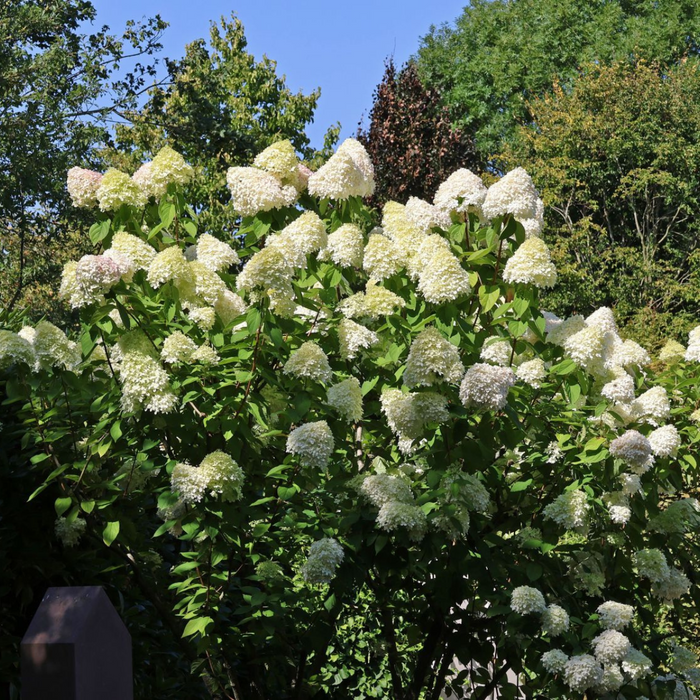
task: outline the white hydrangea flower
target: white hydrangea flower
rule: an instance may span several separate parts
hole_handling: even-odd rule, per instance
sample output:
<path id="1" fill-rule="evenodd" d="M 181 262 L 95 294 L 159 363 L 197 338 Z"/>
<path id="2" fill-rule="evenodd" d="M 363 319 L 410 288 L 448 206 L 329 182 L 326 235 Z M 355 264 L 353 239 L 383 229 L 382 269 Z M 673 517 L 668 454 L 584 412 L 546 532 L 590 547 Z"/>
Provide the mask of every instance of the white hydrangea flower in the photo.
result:
<path id="1" fill-rule="evenodd" d="M 375 186 L 373 165 L 364 147 L 356 139 L 346 139 L 331 158 L 316 172 L 309 177 L 308 184 L 309 194 L 324 199 L 342 200 L 354 196 L 367 197 L 373 194 Z"/>
<path id="2" fill-rule="evenodd" d="M 596 658 L 601 664 L 614 664 L 623 660 L 631 649 L 631 643 L 627 637 L 615 629 L 607 629 L 592 640 L 592 644 Z"/>
<path id="3" fill-rule="evenodd" d="M 334 577 L 337 569 L 344 559 L 344 553 L 340 544 L 334 538 L 324 538 L 313 543 L 310 547 L 307 559 L 302 568 L 302 575 L 306 582 L 313 584 L 329 583 Z"/>
<path id="4" fill-rule="evenodd" d="M 156 252 L 150 244 L 131 234 L 119 230 L 113 237 L 111 247 L 106 253 L 113 251 L 125 256 L 132 261 L 133 266 L 137 269 L 144 270 L 148 270 L 152 262 L 156 256 Z"/>
<path id="5" fill-rule="evenodd" d="M 561 649 L 555 649 L 544 653 L 541 658 L 542 665 L 549 673 L 561 673 L 564 669 L 569 658 Z"/>
<path id="6" fill-rule="evenodd" d="M 134 174 L 133 179 L 142 189 L 147 196 L 152 196 L 158 199 L 165 195 L 169 184 L 175 184 L 181 186 L 188 184 L 194 176 L 194 169 L 187 164 L 182 156 L 169 146 L 164 146 L 156 155 L 151 162 L 145 164 Z"/>
<path id="7" fill-rule="evenodd" d="M 651 361 L 649 353 L 641 346 L 637 343 L 631 340 L 626 340 L 621 343 L 615 345 L 610 362 L 610 364 L 628 369 L 634 368 L 641 368 L 649 365 Z"/>
<path id="8" fill-rule="evenodd" d="M 631 509 L 626 505 L 617 503 L 619 504 L 609 504 L 608 508 L 611 521 L 615 524 L 624 525 L 628 523 L 631 517 L 632 513 Z"/>
<path id="9" fill-rule="evenodd" d="M 179 330 L 170 335 L 164 340 L 161 352 L 161 359 L 165 362 L 171 364 L 177 364 L 189 361 L 197 348 L 196 343 Z"/>
<path id="10" fill-rule="evenodd" d="M 587 654 L 583 654 L 569 659 L 566 664 L 564 670 L 564 680 L 571 689 L 578 692 L 582 692 L 601 684 L 603 680 L 603 669 L 599 662 L 592 656 Z"/>
<path id="11" fill-rule="evenodd" d="M 599 622 L 603 628 L 611 630 L 621 630 L 631 623 L 634 616 L 634 607 L 613 601 L 607 601 L 596 608 L 599 615 Z"/>
<path id="12" fill-rule="evenodd" d="M 296 219 L 284 228 L 279 235 L 289 237 L 299 249 L 304 256 L 320 250 L 326 246 L 327 242 L 327 235 L 325 225 L 322 219 L 314 211 L 305 211 Z"/>
<path id="13" fill-rule="evenodd" d="M 266 247 L 259 251 L 249 258 L 246 264 L 239 274 L 236 281 L 238 290 L 247 290 L 260 289 L 264 291 L 274 290 L 282 296 L 293 296 L 291 281 L 293 270 L 283 253 L 273 248 Z"/>
<path id="14" fill-rule="evenodd" d="M 641 484 L 640 476 L 636 474 L 623 474 L 619 476 L 622 486 L 622 492 L 629 497 L 643 492 Z"/>
<path id="15" fill-rule="evenodd" d="M 367 244 L 364 249 L 363 258 L 363 268 L 371 278 L 377 281 L 381 281 L 392 276 L 401 270 L 405 263 L 404 257 L 399 249 L 391 239 L 381 234 L 371 234 Z"/>
<path id="16" fill-rule="evenodd" d="M 410 388 L 418 386 L 430 386 L 436 383 L 441 379 L 449 383 L 458 383 L 464 373 L 464 367 L 459 357 L 459 352 L 456 346 L 443 337 L 441 333 L 433 326 L 422 331 L 412 342 L 403 376 L 404 383 Z"/>
<path id="17" fill-rule="evenodd" d="M 669 504 L 662 512 L 650 520 L 648 526 L 650 530 L 667 534 L 684 534 L 696 530 L 700 525 L 700 505 L 695 498 L 683 498 Z"/>
<path id="18" fill-rule="evenodd" d="M 369 279 L 364 292 L 359 292 L 348 297 L 341 302 L 338 308 L 347 318 L 365 317 L 376 318 L 393 314 L 405 306 L 405 301 L 393 292 Z"/>
<path id="19" fill-rule="evenodd" d="M 194 362 L 198 362 L 205 365 L 214 365 L 219 363 L 220 357 L 213 347 L 207 343 L 204 343 L 193 352 L 191 359 Z"/>
<path id="20" fill-rule="evenodd" d="M 625 679 L 619 664 L 606 664 L 603 669 L 603 677 L 600 684 L 595 689 L 599 692 L 607 693 L 619 690 L 625 683 Z"/>
<path id="21" fill-rule="evenodd" d="M 418 229 L 425 233 L 430 232 L 435 226 L 446 230 L 451 224 L 451 220 L 448 212 L 433 205 L 417 197 L 410 197 L 405 206 L 405 215 Z"/>
<path id="22" fill-rule="evenodd" d="M 697 666 L 698 660 L 698 655 L 691 650 L 681 645 L 675 644 L 674 643 L 669 664 L 676 673 L 685 673 Z"/>
<path id="23" fill-rule="evenodd" d="M 257 168 L 249 167 L 230 167 L 227 173 L 227 183 L 232 195 L 232 205 L 236 212 L 244 216 L 254 216 L 258 213 L 291 206 L 296 202 L 298 195 L 296 188 L 292 185 L 282 185 L 278 179 L 273 175 Z"/>
<path id="24" fill-rule="evenodd" d="M 634 558 L 637 569 L 640 576 L 648 579 L 653 583 L 661 583 L 668 580 L 670 572 L 669 566 L 663 553 L 657 549 L 644 549 L 636 552 Z"/>
<path id="25" fill-rule="evenodd" d="M 462 267 L 458 259 L 448 249 L 440 249 L 435 252 L 430 261 L 421 272 L 419 276 L 418 289 L 427 301 L 434 304 L 440 304 L 455 300 L 468 294 L 471 290 L 468 273 Z"/>
<path id="26" fill-rule="evenodd" d="M 340 321 L 338 328 L 338 336 L 339 340 L 340 354 L 343 359 L 353 359 L 361 349 L 367 349 L 379 342 L 379 338 L 375 332 L 349 319 L 345 318 Z"/>
<path id="27" fill-rule="evenodd" d="M 636 430 L 628 430 L 621 436 L 612 441 L 609 448 L 610 453 L 615 457 L 619 458 L 631 467 L 636 473 L 643 473 L 648 470 L 653 462 L 652 451 L 651 445 L 648 439 Z"/>
<path id="28" fill-rule="evenodd" d="M 633 682 L 642 678 L 650 673 L 652 669 L 652 664 L 651 660 L 635 648 L 631 648 L 622 662 L 622 668 L 625 674 L 627 674 Z"/>
<path id="29" fill-rule="evenodd" d="M 657 386 L 650 389 L 638 397 L 632 404 L 632 409 L 635 416 L 652 425 L 659 425 L 664 423 L 670 416 L 670 403 L 666 389 Z"/>
<path id="30" fill-rule="evenodd" d="M 608 307 L 600 307 L 586 318 L 585 321 L 588 326 L 594 326 L 599 328 L 604 333 L 610 333 L 614 335 L 618 335 L 618 328 L 615 320 L 613 311 Z"/>
<path id="31" fill-rule="evenodd" d="M 501 367 L 478 363 L 468 369 L 460 386 L 460 399 L 465 407 L 473 407 L 484 410 L 501 410 L 506 406 L 509 389 L 515 384 L 515 375 L 509 367 Z"/>
<path id="32" fill-rule="evenodd" d="M 507 262 L 503 271 L 503 280 L 509 283 L 531 284 L 539 288 L 553 287 L 556 283 L 557 277 L 556 267 L 551 260 L 549 250 L 542 239 L 535 237 L 531 237 L 524 241 Z"/>
<path id="33" fill-rule="evenodd" d="M 5 369 L 14 364 L 25 364 L 32 368 L 34 367 L 37 360 L 31 341 L 25 338 L 20 335 L 7 330 L 0 330 L 0 369 Z"/>
<path id="34" fill-rule="evenodd" d="M 483 214 L 488 219 L 493 219 L 497 217 L 512 214 L 516 219 L 537 217 L 538 211 L 538 195 L 531 178 L 522 167 L 518 167 L 505 175 L 498 181 L 489 187 L 482 205 Z"/>
<path id="35" fill-rule="evenodd" d="M 335 385 L 329 387 L 327 394 L 327 402 L 333 408 L 349 423 L 357 422 L 362 419 L 362 393 L 359 381 L 356 377 L 351 377 Z"/>
<path id="36" fill-rule="evenodd" d="M 487 189 L 479 177 L 466 168 L 462 168 L 453 173 L 439 186 L 434 198 L 435 207 L 447 213 L 454 211 L 460 213 L 474 212 L 481 215 L 481 209 L 487 194 Z"/>
<path id="37" fill-rule="evenodd" d="M 384 234 L 402 245 L 405 243 L 410 245 L 411 241 L 415 239 L 421 240 L 425 235 L 417 225 L 406 216 L 406 206 L 394 201 L 389 201 L 385 203 L 382 211 L 383 215 L 381 225 Z"/>
<path id="38" fill-rule="evenodd" d="M 298 168 L 299 162 L 293 145 L 290 140 L 281 140 L 266 148 L 256 156 L 253 163 L 255 167 L 265 171 L 273 175 L 285 185 L 293 185 L 297 182 L 298 176 Z"/>
<path id="39" fill-rule="evenodd" d="M 616 404 L 629 404 L 635 399 L 635 386 L 633 378 L 629 375 L 625 374 L 605 384 L 601 391 L 601 395 L 610 401 Z"/>
<path id="40" fill-rule="evenodd" d="M 674 425 L 669 424 L 656 429 L 647 437 L 654 455 L 662 458 L 675 456 L 681 444 L 681 437 Z"/>
<path id="41" fill-rule="evenodd" d="M 131 206 L 139 209 L 145 206 L 147 199 L 146 193 L 127 174 L 113 168 L 109 168 L 100 181 L 96 191 L 100 211 L 117 211 L 124 205 Z"/>
<path id="42" fill-rule="evenodd" d="M 550 604 L 542 614 L 542 630 L 552 636 L 559 636 L 568 630 L 570 622 L 568 613 L 561 606 L 554 604 Z"/>
<path id="43" fill-rule="evenodd" d="M 377 525 L 388 532 L 392 532 L 398 529 L 406 529 L 410 538 L 414 541 L 420 541 L 424 536 L 427 529 L 427 518 L 423 510 L 418 506 L 412 504 L 399 501 L 387 501 L 380 508 L 377 518 Z"/>
<path id="44" fill-rule="evenodd" d="M 361 229 L 357 226 L 353 224 L 344 224 L 332 233 L 328 235 L 326 248 L 322 252 L 321 257 L 325 259 L 329 257 L 334 263 L 342 267 L 360 267 L 363 261 L 364 241 L 363 235 Z"/>
<path id="45" fill-rule="evenodd" d="M 407 251 L 408 256 L 407 269 L 410 278 L 414 281 L 418 281 L 422 272 L 430 263 L 438 252 L 445 251 L 452 255 L 449 241 L 445 238 L 438 234 L 433 234 L 424 236 L 417 236 L 411 239 L 412 242 Z M 407 247 L 403 239 L 398 239 L 396 244 L 405 249 Z"/>
<path id="46" fill-rule="evenodd" d="M 246 313 L 247 307 L 242 298 L 237 294 L 227 289 L 218 297 L 214 307 L 215 312 L 221 319 L 224 326 L 226 326 L 239 317 Z"/>
<path id="47" fill-rule="evenodd" d="M 170 387 L 168 374 L 151 354 L 135 351 L 129 351 L 124 353 L 118 368 L 119 375 L 121 380 L 122 398 L 122 407 L 124 411 L 131 412 L 137 411 L 143 408 L 154 413 L 169 413 L 175 409 L 177 402 L 177 398 Z"/>
<path id="48" fill-rule="evenodd" d="M 70 522 L 68 518 L 60 517 L 55 520 L 54 530 L 57 537 L 61 542 L 64 547 L 68 548 L 76 546 L 79 542 L 87 527 L 87 523 L 82 517 L 77 517 Z"/>
<path id="49" fill-rule="evenodd" d="M 375 507 L 380 508 L 388 502 L 414 503 L 414 495 L 408 482 L 403 477 L 390 475 L 386 473 L 375 474 L 365 477 L 361 484 L 360 491 Z"/>
<path id="50" fill-rule="evenodd" d="M 21 330 L 19 335 L 31 343 L 36 361 L 35 369 L 61 368 L 72 372 L 76 371 L 82 359 L 80 349 L 74 341 L 69 340 L 65 333 L 57 327 L 46 320 L 42 320 L 36 326 L 34 330 L 30 335 L 25 335 Z"/>
<path id="51" fill-rule="evenodd" d="M 207 491 L 209 483 L 209 475 L 206 470 L 191 465 L 185 462 L 175 464 L 171 476 L 171 487 L 172 491 L 178 494 L 184 503 L 196 503 L 201 502 Z"/>
<path id="52" fill-rule="evenodd" d="M 216 318 L 216 313 L 215 309 L 211 307 L 193 306 L 188 306 L 188 318 L 200 328 L 205 331 L 211 330 L 213 328 Z"/>
<path id="53" fill-rule="evenodd" d="M 659 360 L 666 364 L 674 364 L 681 361 L 685 358 L 686 348 L 680 343 L 672 339 L 667 341 L 667 342 L 661 350 L 659 354 Z"/>
<path id="54" fill-rule="evenodd" d="M 198 238 L 196 249 L 196 257 L 195 259 L 212 271 L 216 272 L 223 271 L 240 262 L 238 255 L 234 249 L 228 244 L 220 240 L 209 234 L 205 233 Z"/>
<path id="55" fill-rule="evenodd" d="M 604 367 L 606 346 L 604 333 L 599 326 L 584 326 L 581 330 L 571 335 L 565 340 L 563 345 L 569 357 L 578 365 L 595 375 L 602 373 Z"/>
<path id="56" fill-rule="evenodd" d="M 103 177 L 101 173 L 77 167 L 73 167 L 68 170 L 67 177 L 67 188 L 72 200 L 74 206 L 80 208 L 92 208 L 98 205 L 97 191 Z"/>
<path id="57" fill-rule="evenodd" d="M 540 357 L 527 361 L 518 366 L 515 371 L 516 377 L 521 381 L 536 389 L 540 388 L 547 375 L 544 361 Z"/>
<path id="58" fill-rule="evenodd" d="M 684 359 L 689 362 L 700 362 L 700 325 L 690 331 L 688 346 L 686 350 Z"/>
<path id="59" fill-rule="evenodd" d="M 511 594 L 511 599 L 510 606 L 512 610 L 522 615 L 529 614 L 541 614 L 545 612 L 547 608 L 544 597 L 540 591 L 532 587 L 526 586 L 521 586 L 514 589 Z"/>
<path id="60" fill-rule="evenodd" d="M 544 228 L 544 202 L 538 197 L 536 204 L 536 211 L 534 217 L 515 217 L 523 227 L 525 232 L 526 238 L 536 237 L 540 236 Z"/>
<path id="61" fill-rule="evenodd" d="M 333 435 L 326 421 L 322 420 L 301 425 L 290 432 L 287 442 L 286 451 L 291 454 L 297 455 L 305 466 L 326 467 L 334 450 L 334 440 Z"/>
<path id="62" fill-rule="evenodd" d="M 546 322 L 546 328 L 547 342 L 560 346 L 564 346 L 571 337 L 574 336 L 586 327 L 586 323 L 582 315 L 576 315 L 564 320 L 559 319 L 548 312 L 543 312 Z"/>
<path id="63" fill-rule="evenodd" d="M 434 392 L 404 393 L 399 389 L 385 389 L 381 395 L 382 410 L 392 431 L 401 437 L 405 437 L 413 440 L 419 438 L 423 433 L 425 426 L 430 423 L 441 423 L 449 420 L 449 415 L 446 398 Z"/>
<path id="64" fill-rule="evenodd" d="M 590 509 L 587 496 L 585 492 L 578 490 L 573 490 L 565 492 L 557 497 L 553 502 L 546 506 L 543 512 L 545 519 L 549 519 L 553 520 L 566 529 L 571 529 L 585 526 L 587 514 Z"/>
<path id="65" fill-rule="evenodd" d="M 155 290 L 167 282 L 178 279 L 186 279 L 190 277 L 190 270 L 189 265 L 183 254 L 179 246 L 173 245 L 163 250 L 157 254 L 149 266 L 147 278 L 149 283 Z"/>
<path id="66" fill-rule="evenodd" d="M 510 341 L 497 336 L 493 336 L 485 340 L 480 352 L 480 359 L 490 363 L 505 367 L 511 365 L 511 358 L 513 354 L 513 347 Z"/>
<path id="67" fill-rule="evenodd" d="M 307 341 L 301 345 L 298 349 L 292 352 L 283 369 L 284 374 L 291 375 L 299 379 L 310 379 L 313 381 L 324 383 L 330 382 L 332 378 L 332 371 L 328 362 L 328 358 L 322 349 L 315 343 L 311 341 Z"/>
<path id="68" fill-rule="evenodd" d="M 652 592 L 666 603 L 670 603 L 688 593 L 691 587 L 691 583 L 687 576 L 681 571 L 674 567 L 669 567 L 668 576 L 662 580 L 652 584 Z"/>
<path id="69" fill-rule="evenodd" d="M 546 462 L 549 464 L 555 464 L 561 460 L 562 460 L 564 456 L 564 452 L 559 445 L 557 441 L 551 441 L 545 450 L 545 454 L 548 456 Z"/>
<path id="70" fill-rule="evenodd" d="M 235 460 L 220 449 L 207 455 L 200 464 L 199 469 L 206 475 L 207 483 L 206 489 L 210 492 L 212 496 L 220 495 L 224 501 L 234 502 L 242 497 L 241 488 L 245 478 L 242 470 Z"/>

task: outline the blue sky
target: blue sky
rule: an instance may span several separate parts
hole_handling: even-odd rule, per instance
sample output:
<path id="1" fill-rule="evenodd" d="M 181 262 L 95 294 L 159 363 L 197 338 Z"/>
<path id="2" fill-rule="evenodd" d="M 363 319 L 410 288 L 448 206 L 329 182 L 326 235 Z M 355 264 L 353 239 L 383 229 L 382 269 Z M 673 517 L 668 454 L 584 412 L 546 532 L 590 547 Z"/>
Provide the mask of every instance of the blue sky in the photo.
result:
<path id="1" fill-rule="evenodd" d="M 127 20 L 160 14 L 170 25 L 165 35 L 163 55 L 175 58 L 182 56 L 186 43 L 207 36 L 210 21 L 235 11 L 244 24 L 249 51 L 259 58 L 264 54 L 277 61 L 278 73 L 286 75 L 288 87 L 307 93 L 319 86 L 322 92 L 314 124 L 309 126 L 308 133 L 314 146 L 320 146 L 327 127 L 339 120 L 343 125 L 341 138 L 355 135 L 359 119 L 371 109 L 373 91 L 383 74 L 385 58 L 392 55 L 399 66 L 418 50 L 420 39 L 431 26 L 454 20 L 461 12 L 466 0 L 355 0 L 351 2 L 324 2 L 320 0 L 239 0 L 230 3 L 217 0 L 170 0 L 166 2 L 159 0 L 92 0 L 97 10 L 96 26 L 109 25 L 114 33 L 121 32 Z"/>

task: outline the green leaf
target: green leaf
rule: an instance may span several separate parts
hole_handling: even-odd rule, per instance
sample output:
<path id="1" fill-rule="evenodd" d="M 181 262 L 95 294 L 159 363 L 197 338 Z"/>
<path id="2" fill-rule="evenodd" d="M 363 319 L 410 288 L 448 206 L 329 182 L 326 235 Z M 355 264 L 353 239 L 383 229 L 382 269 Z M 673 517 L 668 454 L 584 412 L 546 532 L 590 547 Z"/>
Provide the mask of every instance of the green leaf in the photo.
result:
<path id="1" fill-rule="evenodd" d="M 208 617 L 201 617 L 199 618 L 195 618 L 189 621 L 185 627 L 182 637 L 187 637 L 198 633 L 204 636 L 209 625 L 213 624 L 212 618 Z"/>
<path id="2" fill-rule="evenodd" d="M 114 542 L 118 535 L 120 530 L 120 525 L 119 521 L 111 521 L 106 524 L 103 531 L 103 540 L 105 544 L 109 547 Z"/>
<path id="3" fill-rule="evenodd" d="M 117 420 L 110 428 L 110 434 L 115 441 L 119 439 L 122 435 L 121 425 L 121 421 Z"/>
<path id="4" fill-rule="evenodd" d="M 107 219 L 107 220 L 93 224 L 89 230 L 89 236 L 92 243 L 96 245 L 97 244 L 106 238 L 109 233 L 111 224 L 111 220 Z"/>
<path id="5" fill-rule="evenodd" d="M 158 212 L 162 225 L 166 228 L 170 226 L 174 220 L 176 213 L 176 209 L 174 204 L 166 200 L 164 200 L 159 203 Z"/>
<path id="6" fill-rule="evenodd" d="M 68 510 L 72 504 L 72 497 L 63 497 L 61 498 L 57 498 L 55 502 L 55 509 L 57 516 L 60 516 Z"/>
<path id="7" fill-rule="evenodd" d="M 529 487 L 533 480 L 529 479 L 524 481 L 519 481 L 512 484 L 510 488 L 511 492 L 518 492 L 526 490 Z"/>
<path id="8" fill-rule="evenodd" d="M 495 285 L 483 285 L 479 287 L 478 294 L 480 303 L 484 312 L 489 312 L 497 302 L 501 295 L 501 290 L 499 286 Z"/>

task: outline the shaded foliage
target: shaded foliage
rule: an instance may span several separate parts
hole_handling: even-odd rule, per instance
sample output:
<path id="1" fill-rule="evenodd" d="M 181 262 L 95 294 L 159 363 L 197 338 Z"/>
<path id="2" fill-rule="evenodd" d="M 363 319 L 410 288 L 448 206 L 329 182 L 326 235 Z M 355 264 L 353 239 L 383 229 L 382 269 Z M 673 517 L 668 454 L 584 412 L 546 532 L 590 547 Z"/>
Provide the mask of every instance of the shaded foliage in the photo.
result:
<path id="1" fill-rule="evenodd" d="M 477 160 L 473 140 L 463 131 L 453 126 L 447 110 L 441 106 L 439 93 L 434 89 L 425 87 L 419 77 L 416 64 L 410 63 L 397 73 L 393 60 L 388 60 L 382 81 L 375 90 L 374 101 L 370 114 L 370 123 L 366 130 L 360 127 L 357 138 L 364 145 L 375 164 L 376 190 L 371 203 L 380 206 L 390 199 L 404 203 L 411 196 L 431 200 L 439 184 L 460 167 L 477 170 Z"/>

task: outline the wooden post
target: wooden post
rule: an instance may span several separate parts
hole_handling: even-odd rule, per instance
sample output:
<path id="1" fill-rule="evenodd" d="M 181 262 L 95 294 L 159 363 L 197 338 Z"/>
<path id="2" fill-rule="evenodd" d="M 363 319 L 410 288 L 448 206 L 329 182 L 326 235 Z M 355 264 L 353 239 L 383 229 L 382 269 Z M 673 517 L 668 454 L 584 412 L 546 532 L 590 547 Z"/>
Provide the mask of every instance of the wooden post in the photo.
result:
<path id="1" fill-rule="evenodd" d="M 102 588 L 95 586 L 79 587 L 60 587 L 48 589 L 21 643 L 22 700 L 133 700 L 131 638 L 121 619 Z"/>

